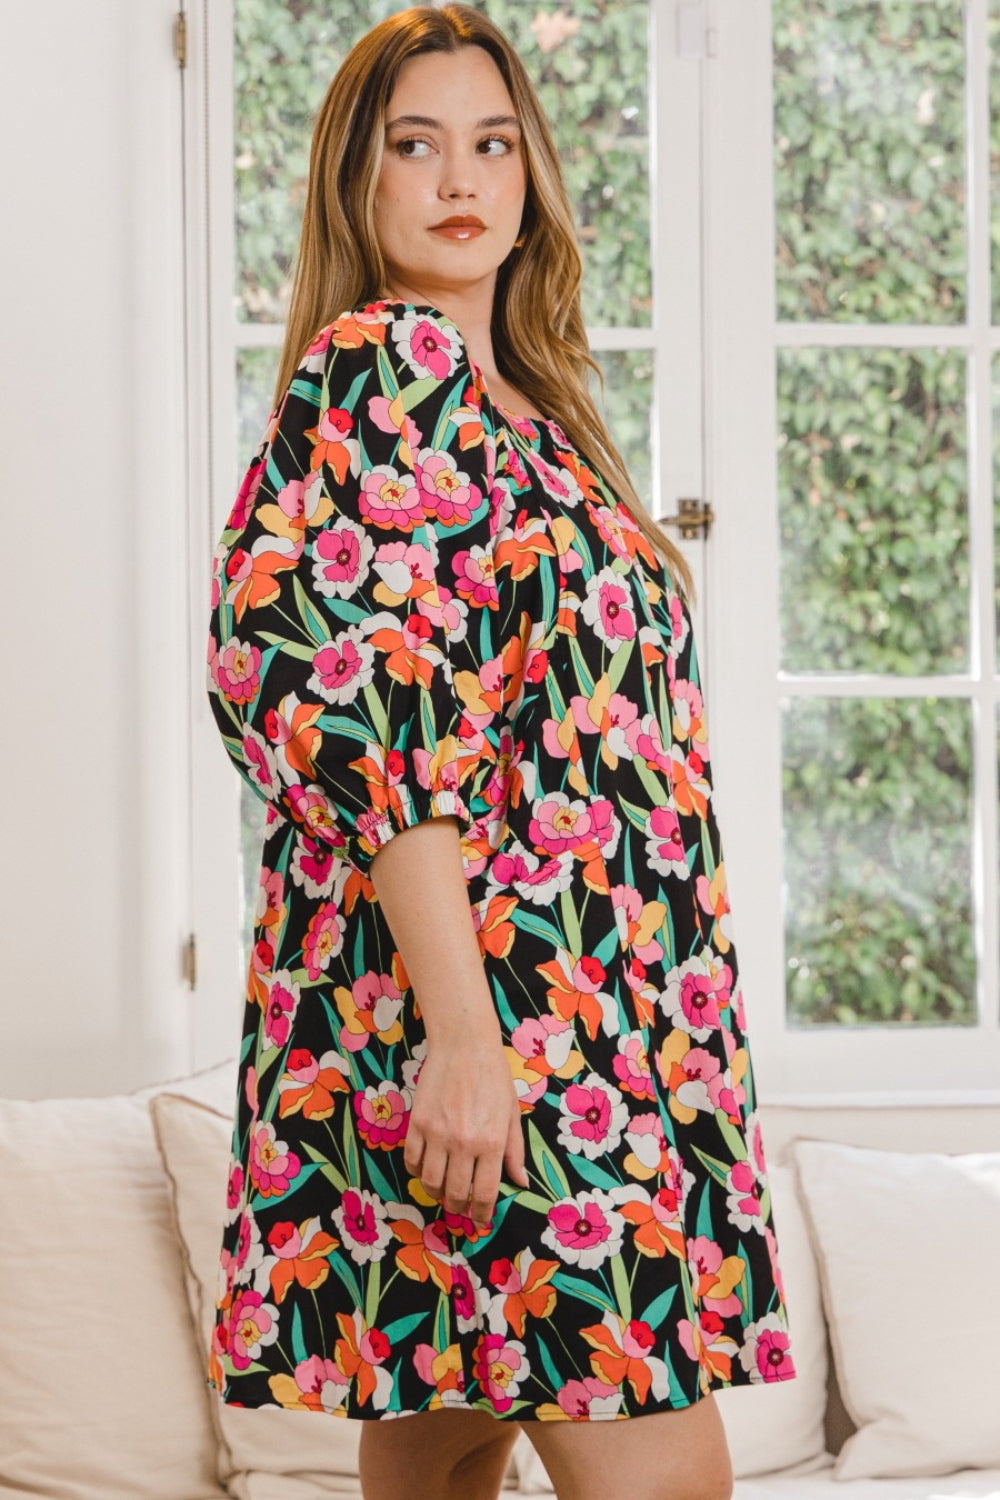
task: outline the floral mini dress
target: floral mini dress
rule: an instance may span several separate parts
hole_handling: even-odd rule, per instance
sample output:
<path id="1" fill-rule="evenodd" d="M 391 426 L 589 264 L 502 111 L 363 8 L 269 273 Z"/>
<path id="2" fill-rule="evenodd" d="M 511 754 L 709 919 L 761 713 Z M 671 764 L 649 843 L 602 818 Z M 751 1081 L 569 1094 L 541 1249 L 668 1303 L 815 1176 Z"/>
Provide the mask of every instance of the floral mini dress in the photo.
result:
<path id="1" fill-rule="evenodd" d="M 492 401 L 454 323 L 431 306 L 377 301 L 342 315 L 313 338 L 248 469 L 213 559 L 208 697 L 228 755 L 268 808 L 251 951 L 209 1383 L 232 1405 L 279 1406 L 374 1420 L 453 1405 L 517 1420 L 609 1420 L 687 1406 L 719 1387 L 790 1380 L 794 1366 L 710 774 L 705 716 L 688 608 L 630 513 L 554 422 L 515 417 Z M 371 880 L 372 857 L 395 834 L 437 815 L 457 818 L 469 906 L 522 1115 L 529 1186 L 504 1181 L 487 1228 L 432 1202 L 404 1165 L 403 1143 L 426 1040 L 419 1009 Z"/>

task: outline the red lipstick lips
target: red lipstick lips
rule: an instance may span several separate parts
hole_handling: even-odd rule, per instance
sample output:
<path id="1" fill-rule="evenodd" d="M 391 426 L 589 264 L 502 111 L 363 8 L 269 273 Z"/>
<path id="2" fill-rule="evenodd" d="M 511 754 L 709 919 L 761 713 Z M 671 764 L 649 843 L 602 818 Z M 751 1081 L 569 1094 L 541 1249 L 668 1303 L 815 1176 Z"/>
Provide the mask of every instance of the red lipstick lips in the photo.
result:
<path id="1" fill-rule="evenodd" d="M 450 217 L 436 225 L 431 226 L 431 231 L 452 239 L 466 240 L 478 237 L 485 230 L 485 226 L 479 218 L 473 215 L 457 215 Z"/>

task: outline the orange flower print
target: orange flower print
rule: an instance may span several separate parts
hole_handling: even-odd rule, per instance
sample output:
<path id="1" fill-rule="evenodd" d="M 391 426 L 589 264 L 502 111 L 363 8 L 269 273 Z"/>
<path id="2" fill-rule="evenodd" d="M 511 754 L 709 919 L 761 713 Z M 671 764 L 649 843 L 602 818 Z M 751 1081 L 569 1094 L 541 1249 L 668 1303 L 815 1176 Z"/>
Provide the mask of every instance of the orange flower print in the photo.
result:
<path id="1" fill-rule="evenodd" d="M 489 1282 L 496 1290 L 496 1295 L 491 1299 L 490 1326 L 510 1326 L 518 1338 L 523 1338 L 526 1320 L 529 1315 L 540 1320 L 549 1317 L 556 1305 L 557 1293 L 551 1285 L 551 1278 L 560 1268 L 560 1262 L 551 1260 L 536 1259 L 530 1249 L 526 1248 L 515 1256 L 514 1260 L 498 1259 L 491 1264 L 488 1275 Z"/>
<path id="2" fill-rule="evenodd" d="M 595 1040 L 600 1029 L 610 1036 L 618 1029 L 618 1009 L 613 997 L 602 989 L 607 974 L 603 966 L 595 957 L 584 956 L 576 960 L 563 949 L 556 958 L 537 966 L 538 971 L 549 979 L 550 985 L 546 993 L 552 1012 L 566 1021 L 579 1015 L 591 1040 Z"/>
<path id="3" fill-rule="evenodd" d="M 339 1311 L 336 1316 L 342 1335 L 336 1342 L 333 1359 L 337 1367 L 347 1378 L 356 1382 L 356 1399 L 362 1406 L 370 1401 L 375 1409 L 385 1409 L 393 1389 L 393 1378 L 383 1366 L 392 1351 L 390 1341 L 379 1328 L 369 1328 L 359 1311 L 355 1310 L 351 1315 Z"/>
<path id="4" fill-rule="evenodd" d="M 314 1355 L 298 1363 L 292 1375 L 281 1373 L 269 1377 L 269 1387 L 277 1403 L 286 1409 L 339 1413 L 350 1391 L 350 1381 L 333 1361 Z"/>
<path id="5" fill-rule="evenodd" d="M 309 1049 L 297 1048 L 289 1052 L 286 1068 L 279 1082 L 279 1115 L 282 1119 L 301 1111 L 304 1118 L 322 1120 L 330 1117 L 335 1111 L 335 1093 L 350 1091 L 348 1064 L 334 1052 L 326 1052 L 318 1060 Z"/>
<path id="6" fill-rule="evenodd" d="M 316 426 L 303 434 L 314 444 L 309 462 L 313 471 L 319 471 L 325 464 L 332 470 L 338 485 L 343 485 L 349 472 L 357 476 L 360 470 L 360 448 L 356 439 L 350 437 L 354 424 L 350 413 L 342 408 L 331 407 L 323 411 Z"/>
<path id="7" fill-rule="evenodd" d="M 396 1265 L 408 1278 L 422 1282 L 430 1281 L 447 1295 L 452 1291 L 453 1275 L 448 1231 L 443 1219 L 437 1218 L 428 1223 L 419 1210 L 408 1205 L 392 1204 L 389 1211 L 396 1215 L 387 1221 L 393 1233 L 402 1246 L 396 1253 Z"/>
<path id="8" fill-rule="evenodd" d="M 628 1381 L 639 1404 L 644 1404 L 650 1392 L 658 1399 L 666 1399 L 670 1390 L 669 1375 L 664 1361 L 650 1353 L 657 1341 L 652 1328 L 641 1320 L 633 1319 L 627 1323 L 614 1313 L 607 1312 L 601 1323 L 580 1329 L 581 1336 L 596 1350 L 589 1358 L 595 1376 L 616 1388 Z"/>
<path id="9" fill-rule="evenodd" d="M 268 710 L 264 719 L 264 728 L 268 743 L 275 748 L 276 756 L 286 768 L 286 779 L 292 780 L 304 777 L 311 780 L 316 776 L 315 757 L 322 743 L 322 734 L 315 724 L 324 711 L 323 704 L 301 703 L 293 691 L 282 698 L 277 708 Z"/>
<path id="10" fill-rule="evenodd" d="M 258 1271 L 258 1278 L 268 1277 L 272 1294 L 280 1307 L 290 1286 L 294 1283 L 310 1291 L 322 1285 L 330 1271 L 328 1254 L 340 1244 L 337 1239 L 321 1230 L 319 1217 L 315 1217 L 297 1225 L 291 1221 L 273 1223 L 267 1235 L 267 1243 L 272 1253 L 264 1258 Z"/>
<path id="11" fill-rule="evenodd" d="M 422 1380 L 436 1389 L 428 1404 L 428 1409 L 432 1410 L 447 1406 L 462 1407 L 466 1406 L 465 1393 L 465 1381 L 461 1349 L 458 1343 L 452 1344 L 439 1353 L 428 1343 L 420 1343 L 415 1348 L 413 1358 L 414 1367 Z"/>

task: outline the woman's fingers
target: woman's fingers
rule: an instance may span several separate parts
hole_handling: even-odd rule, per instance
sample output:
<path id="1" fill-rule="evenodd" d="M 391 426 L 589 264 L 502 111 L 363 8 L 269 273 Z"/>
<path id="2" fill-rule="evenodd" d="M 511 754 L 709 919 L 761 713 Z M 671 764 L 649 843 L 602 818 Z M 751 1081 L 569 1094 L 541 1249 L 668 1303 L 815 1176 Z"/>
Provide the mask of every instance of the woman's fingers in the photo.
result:
<path id="1" fill-rule="evenodd" d="M 477 1159 L 472 1180 L 469 1215 L 478 1228 L 485 1228 L 493 1216 L 501 1178 L 501 1154 L 497 1152 L 489 1156 L 482 1156 Z"/>
<path id="2" fill-rule="evenodd" d="M 465 1152 L 457 1152 L 448 1157 L 443 1204 L 447 1211 L 456 1214 L 466 1214 L 468 1206 L 473 1172 L 473 1159 Z"/>
<path id="3" fill-rule="evenodd" d="M 512 1180 L 521 1186 L 529 1186 L 529 1180 L 525 1165 L 525 1154 L 524 1137 L 520 1106 L 515 1097 L 509 1120 L 508 1135 L 504 1155 L 504 1162 Z"/>
<path id="4" fill-rule="evenodd" d="M 445 1150 L 429 1142 L 425 1146 L 420 1172 L 420 1180 L 426 1192 L 433 1198 L 440 1199 L 446 1190 L 446 1182 L 450 1181 L 452 1174 L 452 1164 Z M 469 1179 L 466 1175 L 466 1186 Z"/>

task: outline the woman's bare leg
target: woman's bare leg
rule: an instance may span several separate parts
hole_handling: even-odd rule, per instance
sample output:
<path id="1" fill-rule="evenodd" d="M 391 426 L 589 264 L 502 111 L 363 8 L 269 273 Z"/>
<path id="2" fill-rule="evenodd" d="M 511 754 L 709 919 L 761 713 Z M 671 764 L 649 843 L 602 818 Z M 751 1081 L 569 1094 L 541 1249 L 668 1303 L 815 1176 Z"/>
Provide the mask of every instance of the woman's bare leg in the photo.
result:
<path id="1" fill-rule="evenodd" d="M 519 1430 L 517 1422 L 499 1420 L 482 1411 L 444 1408 L 387 1421 L 365 1421 L 360 1438 L 360 1477 L 364 1500 L 413 1500 L 416 1495 L 440 1500 L 497 1500 Z"/>
<path id="2" fill-rule="evenodd" d="M 559 1500 L 676 1500 L 730 1500 L 733 1487 L 732 1465 L 722 1421 L 714 1397 L 709 1394 L 689 1407 L 621 1420 L 587 1421 L 524 1421 L 522 1425 L 551 1478 Z"/>

